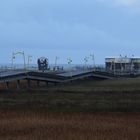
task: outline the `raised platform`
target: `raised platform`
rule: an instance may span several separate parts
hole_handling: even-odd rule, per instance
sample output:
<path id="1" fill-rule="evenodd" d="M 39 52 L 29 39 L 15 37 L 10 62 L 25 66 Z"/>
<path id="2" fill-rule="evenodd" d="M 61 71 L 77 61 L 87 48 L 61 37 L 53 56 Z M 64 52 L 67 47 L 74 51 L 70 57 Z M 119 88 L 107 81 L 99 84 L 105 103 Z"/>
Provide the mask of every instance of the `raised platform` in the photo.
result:
<path id="1" fill-rule="evenodd" d="M 92 69 L 88 70 L 83 70 L 65 71 L 56 71 L 58 72 L 51 71 L 43 72 L 39 71 L 35 71 L 17 70 L 6 70 L 0 71 L 0 83 L 6 83 L 8 89 L 9 83 L 9 82 L 16 81 L 18 85 L 20 82 L 20 80 L 28 80 L 29 83 L 31 81 L 29 80 L 39 81 L 50 82 L 55 84 L 58 83 L 65 83 L 67 82 L 76 80 L 85 78 L 90 77 L 101 79 L 111 79 L 121 77 L 123 77 L 123 75 L 116 75 L 109 73 L 108 73 L 104 71 L 96 71 Z M 130 77 L 132 75 L 127 75 L 127 77 Z M 126 78 L 126 75 L 125 76 Z M 18 86 L 19 88 L 19 85 Z"/>

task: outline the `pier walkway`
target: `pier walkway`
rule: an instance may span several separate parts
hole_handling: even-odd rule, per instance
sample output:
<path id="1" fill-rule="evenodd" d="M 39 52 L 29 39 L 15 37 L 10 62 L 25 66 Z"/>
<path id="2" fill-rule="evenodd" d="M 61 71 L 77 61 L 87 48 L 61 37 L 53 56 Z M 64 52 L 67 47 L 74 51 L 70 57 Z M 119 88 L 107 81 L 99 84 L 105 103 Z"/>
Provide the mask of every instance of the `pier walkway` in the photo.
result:
<path id="1" fill-rule="evenodd" d="M 101 79 L 110 79 L 120 77 L 120 76 L 105 72 L 101 71 L 96 71 L 92 69 L 88 70 L 77 70 L 56 72 L 52 71 L 44 72 L 39 71 L 35 71 L 17 70 L 1 70 L 0 73 L 0 84 L 3 83 L 5 83 L 7 88 L 9 88 L 9 83 L 13 81 L 17 81 L 17 87 L 20 87 L 20 81 L 23 80 L 27 80 L 28 82 L 28 86 L 30 86 L 30 81 L 33 80 L 38 82 L 40 81 L 57 84 L 58 83 L 64 83 L 76 80 L 85 78 L 90 77 Z"/>

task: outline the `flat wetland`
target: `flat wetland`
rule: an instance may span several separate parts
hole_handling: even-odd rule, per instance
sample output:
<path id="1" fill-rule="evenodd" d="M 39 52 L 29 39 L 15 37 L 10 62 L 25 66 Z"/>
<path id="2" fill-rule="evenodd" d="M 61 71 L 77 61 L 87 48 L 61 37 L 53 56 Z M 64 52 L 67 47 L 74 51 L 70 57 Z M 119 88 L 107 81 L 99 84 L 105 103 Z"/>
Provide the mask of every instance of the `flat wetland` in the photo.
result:
<path id="1" fill-rule="evenodd" d="M 131 79 L 132 78 L 118 79 L 98 81 L 97 80 L 89 79 L 81 80 L 65 84 L 51 85 L 46 86 L 46 83 L 41 82 L 38 88 L 36 83 L 32 82 L 30 89 L 27 89 L 27 84 L 24 80 L 21 86 L 21 90 L 16 90 L 16 86 L 14 82 L 10 86 L 10 90 L 5 90 L 5 85 L 1 85 L 0 96 L 0 140 L 39 140 L 61 140 L 65 139 L 70 140 L 134 140 L 140 140 L 140 78 Z"/>

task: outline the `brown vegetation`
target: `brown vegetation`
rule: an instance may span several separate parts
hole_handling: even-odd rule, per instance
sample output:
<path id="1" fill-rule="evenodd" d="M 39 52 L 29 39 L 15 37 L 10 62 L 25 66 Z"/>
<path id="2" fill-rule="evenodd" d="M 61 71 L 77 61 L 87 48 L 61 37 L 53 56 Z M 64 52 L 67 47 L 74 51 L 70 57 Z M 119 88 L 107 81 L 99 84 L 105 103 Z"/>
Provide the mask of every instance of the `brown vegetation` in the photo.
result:
<path id="1" fill-rule="evenodd" d="M 66 85 L 62 85 L 54 86 L 51 85 L 46 87 L 45 83 L 41 83 L 41 87 L 36 87 L 36 82 L 32 82 L 31 89 L 27 89 L 27 83 L 23 80 L 22 90 L 15 90 L 16 86 L 16 83 L 11 83 L 10 86 L 12 90 L 5 90 L 5 84 L 1 85 L 0 98 L 0 140 L 139 140 L 140 138 L 140 91 L 140 78 L 136 79 L 122 79 L 103 81 L 94 81 L 90 80 L 77 82 L 73 82 Z"/>
<path id="2" fill-rule="evenodd" d="M 105 114 L 105 113 L 83 114 L 61 114 L 41 113 L 29 112 L 25 112 L 19 111 L 21 112 L 7 111 L 9 112 L 4 111 L 0 111 L 0 139 L 3 140 L 58 140 L 139 140 L 140 138 L 140 113 L 131 114 L 129 113 L 109 113 Z"/>

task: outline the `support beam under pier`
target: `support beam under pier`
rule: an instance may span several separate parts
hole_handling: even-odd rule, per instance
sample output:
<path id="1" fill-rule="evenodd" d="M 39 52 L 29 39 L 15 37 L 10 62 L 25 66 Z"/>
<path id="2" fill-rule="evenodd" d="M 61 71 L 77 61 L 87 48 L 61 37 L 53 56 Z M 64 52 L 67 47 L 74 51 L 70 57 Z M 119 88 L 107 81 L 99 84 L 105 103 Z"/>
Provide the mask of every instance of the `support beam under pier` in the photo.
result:
<path id="1" fill-rule="evenodd" d="M 9 82 L 6 82 L 6 88 L 8 91 L 9 87 Z"/>
<path id="2" fill-rule="evenodd" d="M 17 80 L 17 90 L 20 90 L 20 80 Z"/>
<path id="3" fill-rule="evenodd" d="M 37 86 L 40 87 L 40 81 L 37 81 Z"/>

